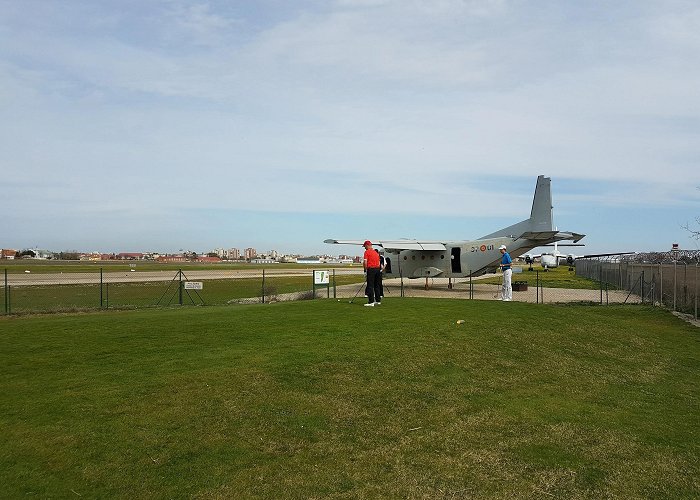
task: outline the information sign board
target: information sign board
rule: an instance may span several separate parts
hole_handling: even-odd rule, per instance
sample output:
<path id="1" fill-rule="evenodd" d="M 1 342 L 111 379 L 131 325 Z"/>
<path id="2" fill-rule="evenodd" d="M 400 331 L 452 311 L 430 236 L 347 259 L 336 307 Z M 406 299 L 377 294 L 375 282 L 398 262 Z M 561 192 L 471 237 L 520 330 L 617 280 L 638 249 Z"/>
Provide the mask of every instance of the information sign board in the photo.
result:
<path id="1" fill-rule="evenodd" d="M 314 270 L 314 285 L 325 285 L 329 284 L 330 272 L 326 270 Z"/>

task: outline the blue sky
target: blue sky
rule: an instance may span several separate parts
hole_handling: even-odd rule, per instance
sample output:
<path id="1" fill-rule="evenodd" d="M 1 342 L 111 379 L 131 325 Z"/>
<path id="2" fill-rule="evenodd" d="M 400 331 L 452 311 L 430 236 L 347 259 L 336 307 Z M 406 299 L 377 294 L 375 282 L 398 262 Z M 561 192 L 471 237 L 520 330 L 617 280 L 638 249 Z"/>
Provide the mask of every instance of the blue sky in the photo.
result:
<path id="1" fill-rule="evenodd" d="M 173 0 L 0 0 L 0 166 L 2 173 L 0 246 L 7 248 L 39 247 L 55 250 L 166 251 L 256 247 L 259 251 L 357 253 L 357 248 L 325 246 L 322 239 L 413 238 L 454 240 L 475 238 L 528 217 L 537 174 L 550 175 L 558 229 L 585 233 L 586 252 L 666 250 L 675 242 L 688 249 L 699 246 L 682 227 L 700 215 L 700 5 L 697 1 L 553 1 L 463 0 L 195 1 Z"/>

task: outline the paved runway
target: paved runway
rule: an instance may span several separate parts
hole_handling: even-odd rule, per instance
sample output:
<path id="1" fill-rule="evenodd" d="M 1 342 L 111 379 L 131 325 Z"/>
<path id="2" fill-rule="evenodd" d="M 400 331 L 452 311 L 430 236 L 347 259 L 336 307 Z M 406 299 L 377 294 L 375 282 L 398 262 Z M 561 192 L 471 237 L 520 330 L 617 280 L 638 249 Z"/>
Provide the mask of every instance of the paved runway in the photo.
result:
<path id="1" fill-rule="evenodd" d="M 68 284 L 100 284 L 100 273 L 38 273 L 8 274 L 8 284 L 13 287 L 18 286 Z M 163 271 L 103 272 L 102 283 L 134 283 L 170 281 L 177 278 L 179 272 L 171 270 Z M 263 269 L 255 269 L 253 270 L 195 270 L 183 271 L 184 279 L 190 281 L 224 279 L 262 279 Z M 296 269 L 285 268 L 281 269 L 265 269 L 265 277 L 308 276 L 312 280 L 313 270 L 309 269 Z M 336 276 L 345 275 L 362 275 L 362 268 L 354 269 L 335 269 Z"/>

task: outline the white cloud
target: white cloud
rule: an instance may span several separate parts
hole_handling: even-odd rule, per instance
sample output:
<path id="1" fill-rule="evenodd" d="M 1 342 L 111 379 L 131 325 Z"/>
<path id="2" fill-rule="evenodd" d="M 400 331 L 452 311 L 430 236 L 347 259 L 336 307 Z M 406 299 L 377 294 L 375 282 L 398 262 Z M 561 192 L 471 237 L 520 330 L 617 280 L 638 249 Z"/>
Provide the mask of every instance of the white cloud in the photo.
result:
<path id="1" fill-rule="evenodd" d="M 675 205 L 694 201 L 686 186 L 700 185 L 700 68 L 700 8 L 685 2 L 635 2 L 622 5 L 557 4 L 546 7 L 518 2 L 344 0 L 333 3 L 305 2 L 298 9 L 263 3 L 254 12 L 226 2 L 100 2 L 94 5 L 35 1 L 30 15 L 8 3 L 0 22 L 0 145 L 5 153 L 2 164 L 20 182 L 40 177 L 56 187 L 45 197 L 40 189 L 13 188 L 14 202 L 26 195 L 40 210 L 95 211 L 133 207 L 135 212 L 185 206 L 278 211 L 364 212 L 378 198 L 387 212 L 441 214 L 448 203 L 451 212 L 519 217 L 531 192 L 485 191 L 470 181 L 475 178 L 533 178 L 539 173 L 576 180 L 619 183 L 634 178 L 634 186 L 594 200 L 602 204 Z M 106 192 L 98 190 L 104 174 L 117 179 Z"/>

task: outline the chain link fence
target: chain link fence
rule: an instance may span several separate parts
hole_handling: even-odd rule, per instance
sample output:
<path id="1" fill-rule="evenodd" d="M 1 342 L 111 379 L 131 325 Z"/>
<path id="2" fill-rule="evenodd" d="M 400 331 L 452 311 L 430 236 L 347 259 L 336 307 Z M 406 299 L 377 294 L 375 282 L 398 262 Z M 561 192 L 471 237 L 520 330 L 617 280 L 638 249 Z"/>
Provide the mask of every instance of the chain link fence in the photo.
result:
<path id="1" fill-rule="evenodd" d="M 0 291 L 0 303 L 4 304 L 4 314 L 178 306 L 258 304 L 282 301 L 330 298 L 362 302 L 366 300 L 364 276 L 360 268 L 327 269 L 328 283 L 315 284 L 313 269 L 278 268 L 241 270 L 202 270 L 103 272 L 30 273 L 4 270 L 4 285 Z M 569 303 L 602 304 L 642 303 L 663 304 L 675 310 L 697 315 L 698 285 L 698 264 L 637 264 L 579 259 L 576 263 L 576 271 L 548 272 L 536 269 L 513 268 L 513 300 L 534 303 Z M 384 279 L 384 299 L 407 297 L 434 297 L 487 300 L 499 300 L 501 296 L 502 275 L 489 274 L 479 277 L 453 278 Z"/>
<path id="2" fill-rule="evenodd" d="M 4 306 L 5 314 L 78 311 L 104 309 L 127 309 L 184 305 L 256 304 L 283 301 L 333 297 L 337 287 L 365 281 L 361 269 L 334 269 L 328 271 L 328 284 L 314 285 L 314 271 L 309 269 L 194 270 L 158 271 L 105 272 L 101 269 L 95 272 L 37 273 L 15 271 L 10 274 L 5 268 L 0 300 Z"/>
<path id="3" fill-rule="evenodd" d="M 576 264 L 576 273 L 580 276 L 597 280 L 619 290 L 625 290 L 628 294 L 638 296 L 642 302 L 665 306 L 672 310 L 692 315 L 698 320 L 698 298 L 700 271 L 698 262 L 647 263 L 633 262 L 623 260 L 589 259 L 577 259 Z"/>
<path id="4" fill-rule="evenodd" d="M 613 287 L 604 282 L 594 280 L 586 281 L 562 278 L 562 273 L 552 273 L 542 270 L 524 271 L 516 267 L 512 276 L 513 300 L 534 303 L 582 303 L 586 304 L 641 303 L 641 297 Z M 502 292 L 502 275 L 498 273 L 476 277 L 456 278 L 421 278 L 415 279 L 397 278 L 383 280 L 385 298 L 400 297 L 437 297 L 463 299 L 492 300 L 500 300 Z"/>

